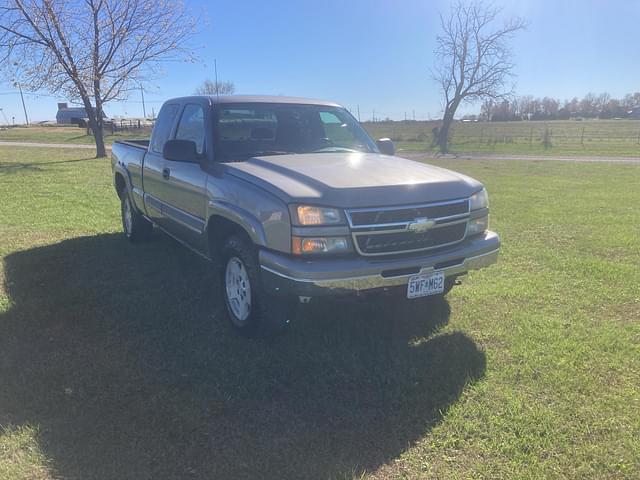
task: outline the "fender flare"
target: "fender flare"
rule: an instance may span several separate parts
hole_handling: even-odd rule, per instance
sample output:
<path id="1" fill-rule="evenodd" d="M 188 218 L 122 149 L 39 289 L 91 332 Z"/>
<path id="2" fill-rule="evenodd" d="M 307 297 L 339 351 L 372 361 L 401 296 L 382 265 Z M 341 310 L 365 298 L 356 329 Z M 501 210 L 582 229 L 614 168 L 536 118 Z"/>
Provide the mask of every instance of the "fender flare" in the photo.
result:
<path id="1" fill-rule="evenodd" d="M 117 186 L 116 181 L 117 175 L 121 175 L 124 179 L 125 187 L 124 189 L 130 200 L 133 208 L 137 210 L 140 214 L 146 215 L 146 207 L 144 204 L 143 196 L 144 194 L 141 189 L 138 189 L 139 193 L 138 196 L 134 195 L 134 187 L 128 169 L 123 165 L 117 164 L 113 166 L 113 183 L 117 192 Z"/>
<path id="2" fill-rule="evenodd" d="M 118 173 L 122 176 L 125 182 L 125 186 L 127 193 L 131 196 L 132 187 L 131 184 L 131 179 L 129 173 L 127 169 L 120 165 L 114 165 L 113 174 L 113 184 L 117 191 L 117 185 L 116 180 Z"/>
<path id="3" fill-rule="evenodd" d="M 215 216 L 219 216 L 228 220 L 240 226 L 248 235 L 255 245 L 264 247 L 267 244 L 265 232 L 261 222 L 248 211 L 226 202 L 213 200 L 209 200 L 208 204 L 209 210 L 205 227 L 205 231 L 208 231 L 210 219 Z"/>

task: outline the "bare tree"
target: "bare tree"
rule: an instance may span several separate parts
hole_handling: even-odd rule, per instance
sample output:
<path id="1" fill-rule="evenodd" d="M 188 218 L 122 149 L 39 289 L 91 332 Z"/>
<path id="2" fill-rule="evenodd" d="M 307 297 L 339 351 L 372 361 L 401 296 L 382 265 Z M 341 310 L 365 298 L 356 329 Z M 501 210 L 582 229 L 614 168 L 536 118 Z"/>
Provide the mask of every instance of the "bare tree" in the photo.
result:
<path id="1" fill-rule="evenodd" d="M 0 64 L 7 76 L 19 79 L 21 84 L 31 91 L 47 91 L 61 94 L 74 101 L 79 101 L 86 109 L 90 127 L 94 135 L 98 157 L 106 156 L 103 133 L 103 106 L 109 101 L 125 99 L 131 91 L 149 80 L 157 73 L 162 62 L 189 58 L 188 40 L 194 32 L 195 22 L 180 2 L 169 0 L 0 0 Z"/>
<path id="2" fill-rule="evenodd" d="M 221 81 L 217 82 L 207 79 L 195 90 L 195 95 L 224 95 L 233 94 L 235 91 L 235 86 L 233 82 L 229 81 Z"/>
<path id="3" fill-rule="evenodd" d="M 544 97 L 541 102 L 543 116 L 547 118 L 555 118 L 557 114 L 560 107 L 560 101 L 549 97 Z"/>
<path id="4" fill-rule="evenodd" d="M 447 18 L 440 16 L 442 33 L 437 36 L 436 63 L 434 78 L 438 83 L 444 97 L 444 111 L 442 123 L 438 133 L 437 144 L 443 153 L 448 151 L 449 131 L 458 107 L 464 102 L 472 103 L 479 100 L 506 98 L 512 94 L 512 90 L 506 88 L 507 79 L 512 75 L 513 65 L 508 41 L 513 34 L 525 27 L 525 23 L 522 19 L 515 17 L 508 20 L 499 28 L 493 28 L 501 9 L 480 2 L 461 0 L 452 6 L 450 14 Z"/>
<path id="5" fill-rule="evenodd" d="M 596 117 L 598 113 L 598 98 L 596 94 L 590 92 L 584 96 L 579 105 L 581 115 L 588 118 Z"/>

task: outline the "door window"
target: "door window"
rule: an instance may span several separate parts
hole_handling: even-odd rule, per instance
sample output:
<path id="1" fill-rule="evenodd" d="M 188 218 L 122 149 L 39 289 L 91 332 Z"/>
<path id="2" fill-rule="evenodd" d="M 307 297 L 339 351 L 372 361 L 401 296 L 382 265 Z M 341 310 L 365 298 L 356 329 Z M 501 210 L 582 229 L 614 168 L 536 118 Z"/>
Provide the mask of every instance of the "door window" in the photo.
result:
<path id="1" fill-rule="evenodd" d="M 165 143 L 168 139 L 178 111 L 178 105 L 174 104 L 164 104 L 155 123 L 150 144 L 151 149 L 153 152 L 161 154 Z"/>
<path id="2" fill-rule="evenodd" d="M 205 131 L 204 118 L 204 113 L 203 109 L 200 105 L 188 104 L 185 107 L 180 120 L 176 134 L 176 139 L 193 141 L 196 145 L 196 150 L 199 155 L 202 155 L 204 151 Z"/>

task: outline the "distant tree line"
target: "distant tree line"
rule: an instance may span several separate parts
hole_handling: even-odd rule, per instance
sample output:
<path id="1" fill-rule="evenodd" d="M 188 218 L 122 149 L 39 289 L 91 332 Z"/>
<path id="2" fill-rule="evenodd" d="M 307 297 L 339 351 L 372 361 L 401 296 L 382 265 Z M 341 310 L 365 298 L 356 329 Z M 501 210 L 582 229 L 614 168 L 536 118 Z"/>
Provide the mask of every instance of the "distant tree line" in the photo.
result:
<path id="1" fill-rule="evenodd" d="M 599 94 L 589 93 L 581 99 L 575 97 L 570 100 L 561 100 L 549 97 L 538 98 L 531 96 L 522 96 L 497 101 L 489 99 L 482 103 L 480 114 L 475 116 L 467 116 L 468 119 L 477 119 L 485 121 L 553 120 L 565 120 L 573 118 L 598 118 L 602 119 L 621 118 L 640 118 L 640 92 L 626 95 L 620 99 L 614 98 L 606 92 Z"/>
<path id="2" fill-rule="evenodd" d="M 235 91 L 235 84 L 231 81 L 213 81 L 207 78 L 200 86 L 195 89 L 195 95 L 232 95 Z"/>

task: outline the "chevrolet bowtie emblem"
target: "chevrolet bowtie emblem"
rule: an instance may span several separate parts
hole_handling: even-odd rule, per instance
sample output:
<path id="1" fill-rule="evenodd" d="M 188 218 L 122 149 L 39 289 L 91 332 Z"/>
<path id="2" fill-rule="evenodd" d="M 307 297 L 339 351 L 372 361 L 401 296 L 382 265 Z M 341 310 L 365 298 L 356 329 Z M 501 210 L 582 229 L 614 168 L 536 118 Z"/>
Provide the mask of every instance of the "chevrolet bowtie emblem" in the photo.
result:
<path id="1" fill-rule="evenodd" d="M 432 228 L 436 223 L 435 221 L 427 218 L 418 218 L 412 222 L 407 225 L 407 230 L 418 233 L 424 232 Z"/>

